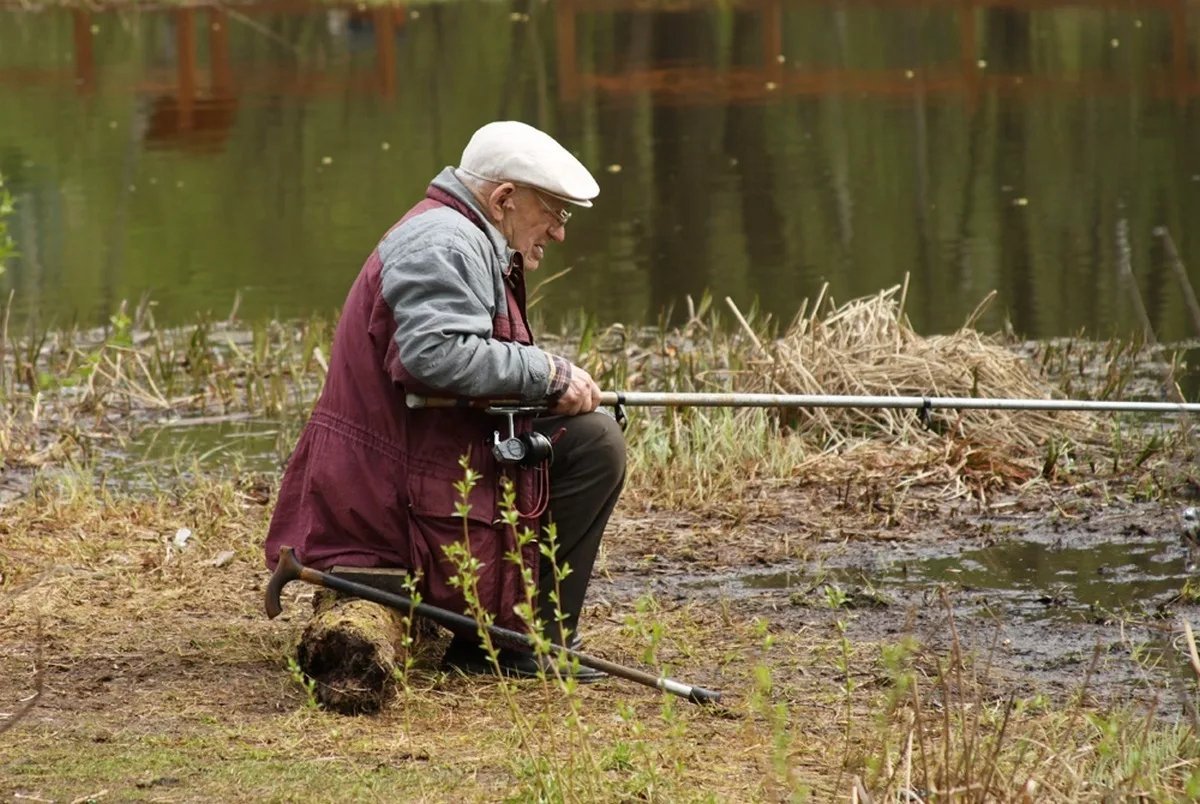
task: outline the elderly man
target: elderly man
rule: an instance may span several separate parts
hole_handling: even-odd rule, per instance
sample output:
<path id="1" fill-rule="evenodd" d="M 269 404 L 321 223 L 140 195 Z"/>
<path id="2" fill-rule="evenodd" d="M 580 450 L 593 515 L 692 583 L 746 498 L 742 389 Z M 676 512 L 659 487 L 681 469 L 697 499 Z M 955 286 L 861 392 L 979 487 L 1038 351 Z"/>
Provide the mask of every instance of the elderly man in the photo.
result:
<path id="1" fill-rule="evenodd" d="M 478 599 L 503 627 L 528 631 L 513 609 L 526 598 L 519 565 L 510 558 L 518 549 L 513 531 L 501 521 L 503 477 L 513 481 L 520 524 L 546 537 L 545 525 L 553 521 L 557 535 L 557 564 L 571 569 L 559 582 L 537 544 L 524 546 L 522 560 L 537 582 L 539 614 L 548 637 L 562 644 L 572 642 L 602 534 L 623 485 L 625 462 L 623 437 L 614 419 L 596 410 L 601 392 L 586 370 L 535 346 L 526 315 L 525 273 L 540 266 L 548 242 L 563 242 L 571 206 L 589 207 L 600 190 L 588 170 L 552 137 L 523 123 L 509 121 L 486 124 L 468 142 L 457 168 L 446 167 L 430 184 L 423 199 L 383 236 L 350 289 L 336 331 L 325 387 L 287 467 L 265 545 L 267 564 L 274 567 L 281 546 L 290 545 L 311 566 L 396 567 L 415 574 L 424 602 L 462 612 L 467 606 L 443 549 L 464 539 L 479 562 Z M 541 433 L 552 446 L 552 457 L 531 467 L 509 462 L 492 452 L 493 433 L 508 424 L 470 407 L 408 408 L 407 393 L 473 399 L 513 399 L 549 403 L 551 415 L 517 422 L 520 431 Z M 458 634 L 452 642 L 445 661 L 468 672 L 487 668 L 475 635 Z M 539 664 L 527 653 L 501 651 L 502 671 L 516 676 L 535 675 Z M 466 520 L 455 514 L 463 456 L 480 478 L 470 490 Z M 590 681 L 602 675 L 582 667 L 578 680 Z"/>

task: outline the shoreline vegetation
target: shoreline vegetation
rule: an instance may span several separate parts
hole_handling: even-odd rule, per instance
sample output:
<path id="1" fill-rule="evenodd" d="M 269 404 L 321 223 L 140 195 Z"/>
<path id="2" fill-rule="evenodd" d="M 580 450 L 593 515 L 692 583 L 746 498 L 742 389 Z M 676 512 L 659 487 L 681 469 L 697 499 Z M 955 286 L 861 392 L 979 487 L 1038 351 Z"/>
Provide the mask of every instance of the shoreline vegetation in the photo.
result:
<path id="1" fill-rule="evenodd" d="M 377 715 L 349 718 L 322 710 L 292 657 L 314 593 L 288 587 L 283 618 L 269 623 L 262 612 L 262 542 L 281 466 L 323 381 L 334 327 L 330 320 L 249 323 L 205 318 L 186 328 L 158 328 L 145 304 L 116 311 L 104 331 L 54 331 L 18 338 L 0 329 L 0 644 L 0 770 L 0 792 L 45 800 L 395 800 L 507 800 L 583 801 L 832 800 L 870 801 L 1184 799 L 1200 795 L 1196 702 L 1200 663 L 1187 621 L 1163 622 L 1165 651 L 1127 657 L 1157 673 L 1148 704 L 1107 700 L 1089 688 L 1092 664 L 1082 668 L 1073 694 L 1053 697 L 995 672 L 988 644 L 968 644 L 942 589 L 944 631 L 929 640 L 898 623 L 892 636 L 856 638 L 854 606 L 838 584 L 823 584 L 823 614 L 790 619 L 762 604 L 656 596 L 643 581 L 663 566 L 706 566 L 703 557 L 718 551 L 722 567 L 802 560 L 837 522 L 853 521 L 858 538 L 912 539 L 951 509 L 986 511 L 1003 501 L 1052 519 L 1128 500 L 1173 504 L 1198 492 L 1190 422 L 1146 416 L 936 411 L 928 428 L 906 411 L 630 410 L 630 482 L 601 557 L 600 594 L 585 613 L 587 651 L 726 692 L 720 707 L 698 707 L 614 681 L 583 689 L 556 681 L 509 683 L 458 678 L 419 664 L 405 664 L 394 700 Z M 964 328 L 949 335 L 921 337 L 906 323 L 903 285 L 840 305 L 819 297 L 783 329 L 729 303 L 689 299 L 685 324 L 637 330 L 585 319 L 541 345 L 577 359 L 605 389 L 1172 399 L 1181 366 L 1168 346 L 1075 339 L 1029 344 Z M 233 451 L 214 463 L 188 453 L 163 462 L 144 485 L 112 481 L 136 437 L 147 429 L 252 420 L 277 424 L 275 470 L 247 469 Z M 787 522 L 785 534 L 768 545 L 754 522 Z M 798 509 L 798 500 L 833 499 L 827 509 Z"/>
<path id="2" fill-rule="evenodd" d="M 1082 338 L 1032 342 L 979 333 L 971 327 L 991 298 L 990 294 L 956 333 L 924 337 L 914 332 L 903 314 L 905 285 L 840 305 L 820 295 L 811 308 L 807 300 L 782 336 L 772 321 L 744 315 L 729 299 L 727 316 L 710 297 L 689 304 L 686 324 L 633 329 L 617 324 L 604 327 L 583 315 L 573 329 L 541 338 L 541 347 L 564 354 L 588 369 L 604 389 L 619 390 L 1043 398 L 1180 400 L 1178 347 L 1127 340 L 1091 341 Z M 894 481 L 901 488 L 941 484 L 947 496 L 985 500 L 989 489 L 1012 490 L 1047 481 L 1103 477 L 1124 478 L 1190 457 L 1192 435 L 1188 417 L 993 410 L 933 411 L 927 423 L 910 410 L 819 408 L 798 411 L 642 408 L 629 411 L 634 490 L 673 505 L 713 491 L 736 492 L 748 475 L 780 479 L 807 475 L 832 480 L 864 473 Z M 9 334 L 7 314 L 0 319 L 0 444 L 11 472 L 60 463 L 89 468 L 100 452 L 116 452 L 148 428 L 272 420 L 281 426 L 277 463 L 282 466 L 324 380 L 335 321 L 317 316 L 301 321 L 240 322 L 234 309 L 229 318 L 203 317 L 188 327 L 158 328 L 148 301 L 133 309 L 123 304 L 102 330 L 46 330 L 19 338 Z"/>

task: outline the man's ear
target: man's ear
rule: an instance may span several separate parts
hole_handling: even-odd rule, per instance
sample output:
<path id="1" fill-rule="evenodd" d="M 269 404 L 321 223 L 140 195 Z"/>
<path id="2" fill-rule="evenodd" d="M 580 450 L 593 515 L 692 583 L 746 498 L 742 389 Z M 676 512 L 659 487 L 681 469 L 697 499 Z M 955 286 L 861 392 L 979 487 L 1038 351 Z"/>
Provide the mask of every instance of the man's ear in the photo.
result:
<path id="1" fill-rule="evenodd" d="M 496 186 L 488 196 L 488 210 L 494 220 L 500 220 L 503 216 L 505 209 L 515 209 L 515 202 L 511 199 L 517 188 L 512 182 L 505 182 Z"/>

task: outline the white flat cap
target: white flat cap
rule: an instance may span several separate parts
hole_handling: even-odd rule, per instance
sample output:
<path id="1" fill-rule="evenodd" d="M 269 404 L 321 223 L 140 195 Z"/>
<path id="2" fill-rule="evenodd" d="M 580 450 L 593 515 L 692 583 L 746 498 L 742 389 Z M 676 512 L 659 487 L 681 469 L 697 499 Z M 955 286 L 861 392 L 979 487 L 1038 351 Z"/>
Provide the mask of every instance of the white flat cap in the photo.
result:
<path id="1" fill-rule="evenodd" d="M 535 187 L 563 201 L 586 207 L 592 207 L 591 199 L 599 194 L 599 186 L 585 166 L 554 139 L 538 129 L 517 121 L 499 121 L 487 124 L 476 131 L 464 149 L 459 167 L 463 172 L 481 179 L 498 182 L 510 181 Z"/>

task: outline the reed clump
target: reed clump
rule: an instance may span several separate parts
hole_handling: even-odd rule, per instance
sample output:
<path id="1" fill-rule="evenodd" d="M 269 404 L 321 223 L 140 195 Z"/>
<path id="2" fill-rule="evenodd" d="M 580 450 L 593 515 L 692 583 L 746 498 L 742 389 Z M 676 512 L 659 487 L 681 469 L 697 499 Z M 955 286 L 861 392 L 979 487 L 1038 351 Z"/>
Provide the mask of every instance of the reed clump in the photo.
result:
<path id="1" fill-rule="evenodd" d="M 764 377 L 760 389 L 802 394 L 823 394 L 1015 398 L 1061 398 L 1059 391 L 1035 375 L 1030 365 L 997 336 L 980 333 L 971 326 L 993 295 L 989 296 L 958 331 L 945 335 L 923 336 L 915 332 L 903 311 L 902 286 L 838 306 L 817 304 L 811 315 L 799 315 L 786 334 L 771 345 L 770 353 L 772 372 Z M 1085 442 L 1095 433 L 1094 421 L 1078 413 L 994 410 L 931 410 L 927 424 L 909 410 L 857 408 L 817 408 L 806 411 L 796 426 L 797 433 L 832 446 L 844 447 L 856 438 L 873 438 L 889 444 L 927 444 L 948 437 L 963 440 L 977 449 L 1002 449 L 1008 455 L 1037 455 L 1051 439 L 1064 437 Z"/>
<path id="2" fill-rule="evenodd" d="M 1161 489 L 1170 464 L 1188 431 L 1170 419 L 1071 412 L 930 410 L 925 417 L 911 409 L 815 407 L 797 410 L 720 409 L 630 410 L 631 476 L 647 481 L 632 490 L 648 500 L 678 507 L 716 500 L 740 500 L 753 496 L 756 484 L 799 478 L 811 483 L 880 483 L 902 495 L 919 486 L 927 498 L 986 498 L 1041 482 L 1077 482 L 1082 475 Z M 904 312 L 906 286 L 901 285 L 838 306 L 822 293 L 812 305 L 805 301 L 791 326 L 779 336 L 770 321 L 725 299 L 735 321 L 732 326 L 709 296 L 688 304 L 686 323 L 634 331 L 617 325 L 602 330 L 586 319 L 573 327 L 577 339 L 566 336 L 550 345 L 576 357 L 605 388 L 659 391 L 755 392 L 824 395 L 1011 398 L 1179 399 L 1173 380 L 1180 364 L 1164 357 L 1169 350 L 1129 340 L 1093 341 L 1083 338 L 1026 344 L 1006 335 L 980 333 L 973 326 L 995 294 L 989 294 L 956 332 L 929 336 L 917 334 Z"/>
<path id="3" fill-rule="evenodd" d="M 1160 379 L 1148 383 L 1134 370 L 1152 363 L 1158 376 L 1177 368 L 1137 343 L 1049 342 L 1031 347 L 974 330 L 975 314 L 955 333 L 925 337 L 916 333 L 904 313 L 904 290 L 898 287 L 839 306 L 822 296 L 802 310 L 784 335 L 728 302 L 737 322 L 732 324 L 709 296 L 688 305 L 686 322 L 673 327 L 666 312 L 657 327 L 637 329 L 577 319 L 562 336 L 542 339 L 544 348 L 576 359 L 607 389 L 682 391 L 761 391 L 824 394 L 1019 397 L 1163 397 Z M 1111 470 L 1111 476 L 1153 472 L 1178 440 L 1168 432 L 1147 440 L 1146 424 L 1106 415 L 997 411 L 933 411 L 924 419 L 912 410 L 814 408 L 798 411 L 730 409 L 630 410 L 630 491 L 644 500 L 679 508 L 724 501 L 731 514 L 765 482 L 870 480 L 903 491 L 918 486 L 944 498 L 979 497 L 1039 480 L 1074 480 L 1078 466 Z M 188 327 L 160 328 L 145 302 L 135 308 L 119 307 L 103 330 L 39 331 L 15 340 L 0 332 L 0 444 L 7 466 L 29 471 L 70 461 L 89 466 L 125 452 L 142 431 L 261 420 L 279 423 L 281 432 L 296 429 L 322 388 L 333 329 L 326 320 L 243 323 L 204 316 Z M 280 463 L 292 441 L 282 436 L 275 450 Z"/>
<path id="4" fill-rule="evenodd" d="M 807 302 L 786 333 L 762 347 L 764 372 L 749 375 L 744 389 L 754 391 L 830 395 L 1019 398 L 1062 398 L 1062 394 L 999 336 L 980 333 L 972 326 L 994 294 L 988 296 L 957 332 L 922 337 L 904 315 L 904 286 L 897 286 L 839 306 L 821 295 L 808 313 Z M 811 445 L 822 460 L 807 462 L 806 470 L 831 478 L 845 472 L 845 460 L 883 472 L 900 468 L 900 484 L 909 484 L 914 476 L 926 484 L 939 484 L 954 496 L 1022 484 L 1054 471 L 1057 457 L 1088 445 L 1102 448 L 1104 440 L 1098 420 L 1078 413 L 998 410 L 928 410 L 923 417 L 910 409 L 820 407 L 800 410 L 786 417 L 788 430 Z M 1056 460 L 1046 461 L 1051 450 Z"/>

